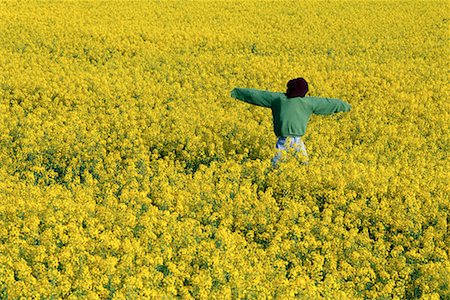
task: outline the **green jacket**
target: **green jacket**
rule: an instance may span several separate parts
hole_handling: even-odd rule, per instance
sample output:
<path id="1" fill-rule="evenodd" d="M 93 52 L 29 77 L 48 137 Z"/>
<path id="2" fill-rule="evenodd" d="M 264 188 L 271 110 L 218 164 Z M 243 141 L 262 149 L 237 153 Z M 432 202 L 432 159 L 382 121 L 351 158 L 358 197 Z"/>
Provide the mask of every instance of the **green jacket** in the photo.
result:
<path id="1" fill-rule="evenodd" d="M 288 98 L 284 93 L 265 91 L 247 88 L 234 88 L 231 93 L 231 97 L 259 106 L 271 108 L 273 119 L 274 131 L 277 137 L 298 136 L 304 136 L 307 124 L 311 114 L 327 115 L 339 112 L 346 112 L 351 109 L 351 105 L 341 100 L 337 99 L 314 97 L 305 96 L 305 97 Z"/>

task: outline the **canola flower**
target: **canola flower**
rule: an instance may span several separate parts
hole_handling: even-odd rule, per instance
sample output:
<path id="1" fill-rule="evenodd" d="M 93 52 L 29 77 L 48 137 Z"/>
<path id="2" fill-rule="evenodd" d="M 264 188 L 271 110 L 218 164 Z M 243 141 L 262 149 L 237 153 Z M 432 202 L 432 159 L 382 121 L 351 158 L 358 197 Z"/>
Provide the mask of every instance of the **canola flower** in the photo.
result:
<path id="1" fill-rule="evenodd" d="M 128 2 L 73 1 L 1 1 L 0 12 L 0 298 L 7 299 L 332 299 L 444 299 L 450 297 L 449 224 L 449 165 L 448 4 L 444 1 L 270 1 L 132 1 Z M 286 80 L 299 76 L 309 79 L 311 96 L 333 95 L 352 104 L 351 114 L 311 119 L 304 140 L 308 146 L 309 166 L 302 166 L 290 159 L 274 170 L 269 162 L 275 151 L 270 112 L 230 99 L 229 90 L 237 85 L 282 92 Z"/>

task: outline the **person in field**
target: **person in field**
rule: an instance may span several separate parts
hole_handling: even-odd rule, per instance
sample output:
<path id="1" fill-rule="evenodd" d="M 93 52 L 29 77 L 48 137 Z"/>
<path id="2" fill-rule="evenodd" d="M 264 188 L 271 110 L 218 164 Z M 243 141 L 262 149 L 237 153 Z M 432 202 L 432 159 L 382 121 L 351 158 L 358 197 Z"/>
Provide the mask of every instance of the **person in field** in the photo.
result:
<path id="1" fill-rule="evenodd" d="M 277 137 L 276 147 L 277 153 L 272 160 L 272 164 L 275 168 L 286 151 L 290 150 L 295 150 L 292 152 L 300 154 L 301 160 L 303 164 L 308 164 L 308 155 L 302 137 L 305 133 L 307 124 L 311 114 L 324 115 L 328 115 L 339 112 L 347 112 L 351 109 L 351 105 L 339 99 L 306 96 L 308 89 L 308 82 L 303 78 L 296 78 L 288 81 L 286 93 L 265 91 L 249 88 L 234 88 L 231 92 L 231 97 L 252 104 L 264 107 L 271 108 L 273 119 L 274 132 Z"/>

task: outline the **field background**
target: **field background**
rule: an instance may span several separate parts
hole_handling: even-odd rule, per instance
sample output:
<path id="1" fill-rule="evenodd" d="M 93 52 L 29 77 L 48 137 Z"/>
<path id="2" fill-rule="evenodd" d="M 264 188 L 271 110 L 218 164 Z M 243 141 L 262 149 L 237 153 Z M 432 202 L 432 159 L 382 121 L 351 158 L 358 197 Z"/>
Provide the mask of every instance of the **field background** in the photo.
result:
<path id="1" fill-rule="evenodd" d="M 1 1 L 0 10 L 0 299 L 176 299 L 446 299 L 450 298 L 449 171 L 449 5 L 444 1 Z M 349 113 L 311 119 L 304 140 L 311 159 L 308 167 L 290 159 L 275 170 L 270 164 L 275 142 L 270 111 L 231 99 L 230 92 L 233 87 L 249 87 L 283 92 L 288 79 L 304 76 L 310 83 L 310 95 L 343 99 L 353 106 Z"/>

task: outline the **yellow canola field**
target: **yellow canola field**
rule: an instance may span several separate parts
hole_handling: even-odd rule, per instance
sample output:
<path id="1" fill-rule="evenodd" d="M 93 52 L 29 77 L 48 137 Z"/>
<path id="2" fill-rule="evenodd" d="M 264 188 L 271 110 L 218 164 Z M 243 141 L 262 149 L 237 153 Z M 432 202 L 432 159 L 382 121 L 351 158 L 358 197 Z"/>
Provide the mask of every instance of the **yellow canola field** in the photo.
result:
<path id="1" fill-rule="evenodd" d="M 449 6 L 445 1 L 19 1 L 1 1 L 0 12 L 0 299 L 446 299 L 450 298 L 449 171 Z M 310 95 L 343 99 L 353 105 L 350 113 L 312 117 L 304 139 L 311 162 L 307 167 L 290 158 L 275 170 L 270 165 L 276 139 L 269 110 L 232 99 L 229 92 L 236 86 L 284 92 L 288 79 L 304 76 L 310 84 Z"/>

